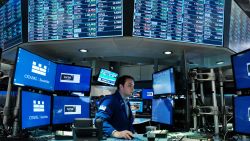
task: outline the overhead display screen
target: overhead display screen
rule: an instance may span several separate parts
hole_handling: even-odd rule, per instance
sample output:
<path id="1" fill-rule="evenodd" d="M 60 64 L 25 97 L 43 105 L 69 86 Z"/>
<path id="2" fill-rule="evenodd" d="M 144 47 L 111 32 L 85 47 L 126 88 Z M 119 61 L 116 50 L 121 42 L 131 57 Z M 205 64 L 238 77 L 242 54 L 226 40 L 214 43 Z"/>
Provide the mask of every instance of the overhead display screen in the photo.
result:
<path id="1" fill-rule="evenodd" d="M 28 29 L 29 34 L 28 36 L 29 42 L 35 41 L 58 40 L 70 39 L 87 38 L 103 37 L 114 36 L 123 36 L 123 18 L 122 0 L 55 0 L 51 1 L 43 0 L 29 0 Z"/>
<path id="2" fill-rule="evenodd" d="M 0 8 L 0 47 L 1 47 L 5 50 L 18 44 L 22 43 L 22 23 L 21 4 L 21 0 L 9 0 L 6 4 L 1 7 Z"/>
<path id="3" fill-rule="evenodd" d="M 135 0 L 134 12 L 133 31 L 133 36 L 137 36 L 142 37 L 158 39 L 175 41 L 196 43 L 199 44 L 205 44 L 217 46 L 223 46 L 223 39 L 224 17 L 224 0 Z"/>
<path id="4" fill-rule="evenodd" d="M 229 42 L 229 48 L 234 51 L 237 52 L 239 52 L 247 49 L 250 48 L 249 46 L 250 40 L 250 20 L 249 18 L 239 6 L 232 0 L 231 10 L 230 23 Z"/>

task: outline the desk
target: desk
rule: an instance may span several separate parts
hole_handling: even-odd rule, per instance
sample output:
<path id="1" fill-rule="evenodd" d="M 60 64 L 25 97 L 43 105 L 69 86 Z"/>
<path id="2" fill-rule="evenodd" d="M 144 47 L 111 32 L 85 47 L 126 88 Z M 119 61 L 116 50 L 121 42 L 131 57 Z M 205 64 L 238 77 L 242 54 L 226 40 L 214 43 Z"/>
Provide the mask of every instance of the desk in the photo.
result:
<path id="1" fill-rule="evenodd" d="M 145 123 L 151 121 L 151 119 L 147 118 L 135 118 L 133 123 L 134 125 L 139 124 Z"/>

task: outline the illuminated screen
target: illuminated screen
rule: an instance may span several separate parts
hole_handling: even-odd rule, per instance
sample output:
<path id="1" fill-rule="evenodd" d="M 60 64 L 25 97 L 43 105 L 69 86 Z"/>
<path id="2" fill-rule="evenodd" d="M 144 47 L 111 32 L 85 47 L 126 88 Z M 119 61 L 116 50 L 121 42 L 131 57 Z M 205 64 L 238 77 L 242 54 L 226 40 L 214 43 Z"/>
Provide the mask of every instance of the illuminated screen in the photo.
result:
<path id="1" fill-rule="evenodd" d="M 172 125 L 173 121 L 173 100 L 169 98 L 165 98 L 163 99 L 152 99 L 152 121 L 153 121 L 166 124 Z"/>
<path id="2" fill-rule="evenodd" d="M 104 83 L 109 84 L 113 86 L 114 86 L 118 76 L 118 74 L 114 72 L 108 70 L 102 69 L 101 68 L 97 81 Z"/>
<path id="3" fill-rule="evenodd" d="M 250 50 L 248 50 L 241 53 L 237 54 L 236 54 L 231 57 L 233 70 L 234 77 L 236 89 L 240 90 L 241 89 L 245 89 L 250 88 Z"/>
<path id="4" fill-rule="evenodd" d="M 89 92 L 90 90 L 90 86 L 92 69 L 91 68 L 76 66 L 72 66 L 68 65 L 58 64 L 57 67 L 56 75 L 55 80 L 55 90 L 75 91 Z"/>
<path id="5" fill-rule="evenodd" d="M 132 111 L 137 112 L 141 112 L 142 114 L 143 110 L 143 101 L 130 101 L 130 107 Z"/>
<path id="6" fill-rule="evenodd" d="M 18 44 L 22 43 L 22 17 L 21 6 L 22 8 L 21 0 L 9 0 L 8 2 L 1 7 L 0 8 L 0 47 L 1 47 L 5 50 L 10 48 Z"/>
<path id="7" fill-rule="evenodd" d="M 224 18 L 224 0 L 180 0 L 176 1 L 160 0 L 135 0 L 134 9 L 133 32 L 133 36 L 175 41 L 186 42 L 201 44 L 205 44 L 219 46 L 223 46 L 223 40 Z"/>
<path id="8" fill-rule="evenodd" d="M 21 117 L 22 121 L 21 126 L 22 124 L 22 129 L 31 128 L 42 126 L 45 126 L 50 124 L 50 119 L 51 101 L 51 97 L 49 96 L 36 93 L 23 91 L 21 95 Z"/>
<path id="9" fill-rule="evenodd" d="M 241 8 L 232 0 L 231 10 L 230 23 L 229 42 L 229 48 L 234 51 L 237 52 L 239 52 L 247 49 L 250 48 L 249 46 L 250 42 L 250 20 L 249 18 Z"/>
<path id="10" fill-rule="evenodd" d="M 68 1 L 56 0 L 51 1 L 43 0 L 29 0 L 28 23 L 28 38 L 29 42 L 36 41 L 59 40 L 71 39 L 86 38 L 90 38 L 114 36 L 123 36 L 123 0 L 102 0 L 104 1 L 96 0 L 72 0 Z"/>
<path id="11" fill-rule="evenodd" d="M 175 85 L 174 76 L 174 72 L 173 68 L 168 68 L 170 69 L 163 70 L 159 72 L 154 73 L 153 76 L 153 87 L 154 95 L 161 94 L 174 94 L 175 92 Z"/>
<path id="12" fill-rule="evenodd" d="M 12 82 L 16 85 L 23 86 L 29 86 L 44 89 L 53 91 L 54 89 L 55 78 L 56 68 L 56 64 L 39 56 L 25 50 L 21 48 L 19 48 L 17 56 L 16 64 L 15 69 L 14 82 Z"/>
<path id="13" fill-rule="evenodd" d="M 153 97 L 153 89 L 142 89 L 142 99 L 152 99 Z"/>
<path id="14" fill-rule="evenodd" d="M 89 110 L 90 106 L 90 102 L 89 97 L 76 97 L 58 96 L 54 96 L 53 105 L 53 119 L 52 123 L 55 124 L 60 124 L 73 123 L 75 118 L 89 118 L 90 116 L 90 112 Z"/>
<path id="15" fill-rule="evenodd" d="M 245 134 L 250 134 L 250 105 L 249 100 L 250 102 L 250 96 L 238 96 L 240 97 L 235 97 L 234 102 L 234 131 L 238 133 Z"/>

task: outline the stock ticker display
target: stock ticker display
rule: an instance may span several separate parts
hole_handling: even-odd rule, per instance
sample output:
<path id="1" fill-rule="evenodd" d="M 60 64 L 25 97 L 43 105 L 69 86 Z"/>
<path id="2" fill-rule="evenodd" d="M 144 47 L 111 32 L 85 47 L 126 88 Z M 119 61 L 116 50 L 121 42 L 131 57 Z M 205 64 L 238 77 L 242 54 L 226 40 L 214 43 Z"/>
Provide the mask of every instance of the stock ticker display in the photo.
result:
<path id="1" fill-rule="evenodd" d="M 123 36 L 123 4 L 122 0 L 29 0 L 29 4 L 28 29 L 29 34 L 28 37 L 29 41 L 59 40 L 67 39 L 90 38 L 100 37 L 117 36 Z"/>
<path id="2" fill-rule="evenodd" d="M 249 18 L 241 8 L 233 1 L 232 0 L 231 10 L 230 23 L 229 42 L 229 48 L 232 50 L 236 52 L 239 52 L 249 48 L 250 38 L 250 20 Z"/>
<path id="3" fill-rule="evenodd" d="M 6 4 L 1 7 L 0 8 L 0 48 L 1 46 L 4 50 L 16 45 L 20 43 L 22 43 L 22 23 L 21 4 L 21 0 L 9 0 Z"/>
<path id="4" fill-rule="evenodd" d="M 134 12 L 133 35 L 134 36 L 150 38 L 166 40 L 171 40 L 175 41 L 188 42 L 200 44 L 205 44 L 217 46 L 223 46 L 223 38 L 224 16 L 224 0 L 135 0 Z"/>

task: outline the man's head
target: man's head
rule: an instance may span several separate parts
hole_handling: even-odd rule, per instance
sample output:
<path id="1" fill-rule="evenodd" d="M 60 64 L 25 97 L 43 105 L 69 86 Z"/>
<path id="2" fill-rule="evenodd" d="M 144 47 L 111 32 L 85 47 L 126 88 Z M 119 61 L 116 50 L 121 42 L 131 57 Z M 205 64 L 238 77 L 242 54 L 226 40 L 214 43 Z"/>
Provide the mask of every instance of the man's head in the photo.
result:
<path id="1" fill-rule="evenodd" d="M 123 97 L 127 97 L 131 96 L 134 90 L 134 78 L 131 76 L 125 75 L 120 77 L 119 77 L 117 81 L 117 88 L 120 93 Z"/>

